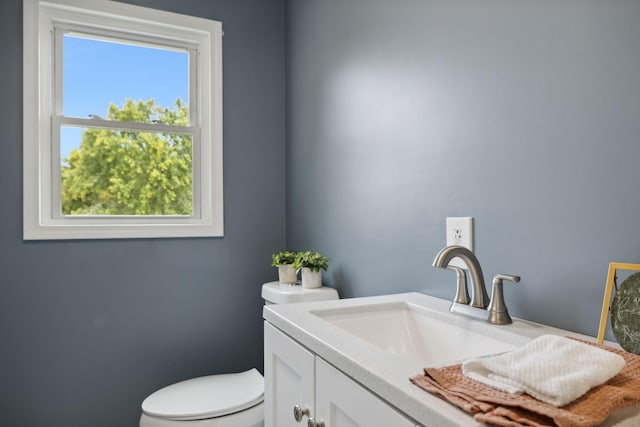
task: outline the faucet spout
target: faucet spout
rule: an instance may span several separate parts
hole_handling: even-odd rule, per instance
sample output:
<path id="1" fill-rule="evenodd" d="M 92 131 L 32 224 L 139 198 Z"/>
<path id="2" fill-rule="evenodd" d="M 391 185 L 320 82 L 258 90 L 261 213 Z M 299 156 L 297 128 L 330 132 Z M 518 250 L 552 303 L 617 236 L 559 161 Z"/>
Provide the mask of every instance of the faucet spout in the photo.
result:
<path id="1" fill-rule="evenodd" d="M 448 268 L 449 264 L 453 258 L 461 258 L 469 270 L 472 281 L 472 289 L 471 306 L 484 309 L 489 305 L 489 297 L 487 292 L 481 267 L 479 262 L 475 255 L 467 248 L 460 246 L 447 246 L 440 251 L 436 256 L 433 262 L 433 267 L 444 268 Z"/>

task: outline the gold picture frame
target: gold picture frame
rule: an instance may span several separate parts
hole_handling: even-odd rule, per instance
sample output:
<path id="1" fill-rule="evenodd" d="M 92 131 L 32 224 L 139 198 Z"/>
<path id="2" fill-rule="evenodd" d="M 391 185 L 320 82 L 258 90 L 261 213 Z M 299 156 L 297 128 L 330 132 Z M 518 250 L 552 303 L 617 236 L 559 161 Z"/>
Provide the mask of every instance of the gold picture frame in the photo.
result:
<path id="1" fill-rule="evenodd" d="M 611 305 L 611 296 L 616 275 L 616 270 L 640 271 L 640 264 L 612 262 L 609 265 L 605 290 L 599 326 L 597 338 L 597 343 L 602 345 L 604 338 L 608 316 Z"/>

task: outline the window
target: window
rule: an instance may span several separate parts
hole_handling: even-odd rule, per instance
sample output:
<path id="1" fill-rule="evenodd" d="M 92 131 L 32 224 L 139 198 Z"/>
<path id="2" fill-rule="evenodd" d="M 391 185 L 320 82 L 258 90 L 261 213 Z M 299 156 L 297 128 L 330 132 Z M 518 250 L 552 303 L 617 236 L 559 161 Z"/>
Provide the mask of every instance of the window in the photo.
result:
<path id="1" fill-rule="evenodd" d="M 223 236 L 222 143 L 221 23 L 104 0 L 24 0 L 24 239 L 62 239 L 215 236 Z"/>

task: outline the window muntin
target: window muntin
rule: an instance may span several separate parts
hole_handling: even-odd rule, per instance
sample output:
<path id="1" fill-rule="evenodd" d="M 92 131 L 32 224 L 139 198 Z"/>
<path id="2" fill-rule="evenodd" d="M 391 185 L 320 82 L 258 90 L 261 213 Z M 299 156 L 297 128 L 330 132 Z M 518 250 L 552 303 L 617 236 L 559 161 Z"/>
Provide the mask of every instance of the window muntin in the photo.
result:
<path id="1" fill-rule="evenodd" d="M 50 1 L 24 0 L 24 51 L 24 238 L 28 239 L 223 236 L 222 159 L 222 62 L 221 48 L 222 30 L 219 22 L 102 0 L 56 0 Z M 69 158 L 86 133 L 136 136 L 125 144 L 135 145 L 133 141 L 147 139 L 147 149 L 160 139 L 165 138 L 164 151 L 174 149 L 178 140 L 191 142 L 191 147 L 181 151 L 183 160 L 191 159 L 191 194 L 183 190 L 186 182 L 169 188 L 174 199 L 191 200 L 191 209 L 174 212 L 159 209 L 143 211 L 131 207 L 121 211 L 98 212 L 90 207 L 86 209 L 62 208 L 63 175 L 68 175 Z M 64 90 L 75 83 L 64 79 L 65 67 L 69 72 L 71 57 L 65 57 L 65 43 L 68 51 L 73 43 L 97 46 L 109 44 L 148 51 L 161 51 L 164 55 L 181 57 L 181 73 L 189 75 L 181 90 L 180 101 L 188 113 L 180 121 L 159 119 L 161 112 L 135 120 L 86 111 L 96 108 L 73 108 L 73 96 Z M 149 171 L 144 180 L 158 180 L 158 171 Z M 124 109 L 129 100 L 124 100 L 116 109 Z M 91 95 L 84 89 L 83 96 L 99 98 Z M 182 170 L 190 169 L 183 161 Z M 135 103 L 144 99 L 130 99 Z M 141 98 L 145 95 L 132 95 Z"/>

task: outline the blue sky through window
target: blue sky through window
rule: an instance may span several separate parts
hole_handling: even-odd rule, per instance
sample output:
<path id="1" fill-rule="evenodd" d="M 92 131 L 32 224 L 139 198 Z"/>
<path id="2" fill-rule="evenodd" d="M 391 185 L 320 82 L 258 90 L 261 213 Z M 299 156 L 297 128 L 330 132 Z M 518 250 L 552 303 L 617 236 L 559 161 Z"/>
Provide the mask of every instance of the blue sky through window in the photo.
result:
<path id="1" fill-rule="evenodd" d="M 170 108 L 178 97 L 183 100 L 183 105 L 188 105 L 188 72 L 189 58 L 187 52 L 118 43 L 75 36 L 65 35 L 63 60 L 64 90 L 64 116 L 87 118 L 91 114 L 107 119 L 107 110 L 110 102 L 122 107 L 127 97 L 135 101 L 154 99 L 157 105 Z M 61 161 L 68 156 L 72 149 L 79 146 L 82 128 L 63 127 L 61 137 Z"/>

